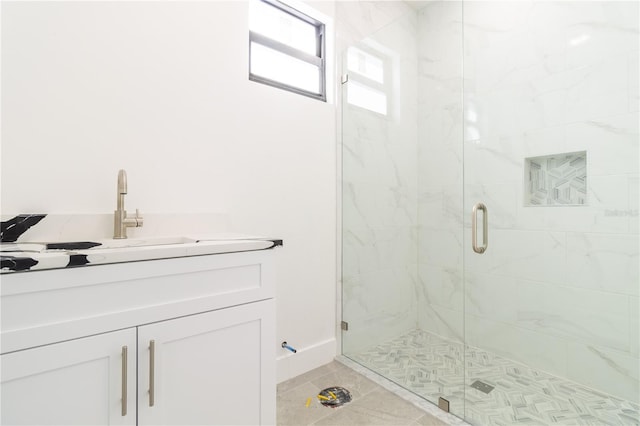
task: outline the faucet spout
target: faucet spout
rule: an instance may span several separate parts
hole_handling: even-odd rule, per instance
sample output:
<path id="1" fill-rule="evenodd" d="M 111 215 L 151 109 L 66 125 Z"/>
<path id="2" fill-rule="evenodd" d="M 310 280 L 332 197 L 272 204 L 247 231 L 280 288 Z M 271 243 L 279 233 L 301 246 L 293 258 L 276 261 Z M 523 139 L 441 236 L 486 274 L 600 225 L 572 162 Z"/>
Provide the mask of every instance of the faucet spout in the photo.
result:
<path id="1" fill-rule="evenodd" d="M 121 169 L 118 174 L 117 189 L 117 208 L 116 212 L 124 211 L 124 197 L 127 193 L 127 175 L 125 170 Z M 126 216 L 126 211 L 125 214 Z"/>
<path id="2" fill-rule="evenodd" d="M 119 195 L 122 194 L 127 194 L 127 175 L 125 170 L 124 169 L 120 169 L 118 175 L 117 190 Z"/>
<path id="3" fill-rule="evenodd" d="M 117 189 L 117 208 L 114 214 L 114 239 L 126 239 L 127 235 L 126 231 L 127 227 L 141 227 L 143 224 L 143 218 L 139 216 L 137 208 L 135 218 L 127 217 L 127 213 L 125 209 L 124 202 L 125 195 L 127 194 L 127 177 L 125 169 L 121 169 L 118 174 Z"/>

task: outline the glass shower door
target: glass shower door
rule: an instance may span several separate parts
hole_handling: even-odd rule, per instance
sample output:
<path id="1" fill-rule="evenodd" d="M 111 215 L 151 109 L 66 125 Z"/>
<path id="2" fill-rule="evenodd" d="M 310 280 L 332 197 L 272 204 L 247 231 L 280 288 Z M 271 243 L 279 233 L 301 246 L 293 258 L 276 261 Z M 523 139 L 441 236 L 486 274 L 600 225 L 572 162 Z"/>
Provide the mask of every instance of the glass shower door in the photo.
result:
<path id="1" fill-rule="evenodd" d="M 464 257 L 465 297 L 465 419 L 475 424 L 551 423 L 589 421 L 601 424 L 638 424 L 638 268 L 638 2 L 529 2 L 526 8 L 515 2 L 464 2 L 464 197 L 465 227 Z M 472 250 L 473 219 L 477 220 L 477 244 L 488 238 L 488 249 L 481 254 Z M 488 212 L 471 215 L 477 203 L 485 204 Z M 488 229 L 483 231 L 482 220 L 488 217 Z"/>
<path id="2" fill-rule="evenodd" d="M 462 417 L 464 413 L 463 310 L 462 127 L 462 59 L 461 2 L 434 2 L 419 10 L 412 10 L 344 51 L 343 70 L 348 76 L 342 86 L 342 287 L 342 314 L 345 330 L 342 334 L 342 354 L 435 404 L 448 403 L 451 411 Z"/>
<path id="3" fill-rule="evenodd" d="M 474 424 L 565 423 L 639 424 L 640 307 L 639 222 L 639 2 L 557 1 L 437 1 L 418 4 L 346 50 L 342 62 L 346 79 L 342 87 L 342 276 L 343 354 L 435 404 L 447 400 L 452 413 Z M 368 13 L 344 13 L 344 20 Z M 369 2 L 344 2 L 366 8 Z"/>
<path id="4" fill-rule="evenodd" d="M 348 324 L 348 330 L 343 333 L 343 353 L 377 371 L 385 371 L 393 365 L 385 360 L 377 360 L 375 353 L 381 345 L 395 346 L 394 339 L 410 334 L 416 328 L 417 308 L 415 284 L 417 249 L 416 240 L 417 190 L 415 157 L 417 150 L 417 138 L 415 108 L 415 88 L 417 83 L 415 46 L 416 34 L 404 30 L 413 17 L 407 16 L 371 35 L 365 40 L 348 48 L 343 54 L 343 69 L 348 78 L 342 85 L 343 138 L 342 143 L 342 248 L 343 318 Z"/>

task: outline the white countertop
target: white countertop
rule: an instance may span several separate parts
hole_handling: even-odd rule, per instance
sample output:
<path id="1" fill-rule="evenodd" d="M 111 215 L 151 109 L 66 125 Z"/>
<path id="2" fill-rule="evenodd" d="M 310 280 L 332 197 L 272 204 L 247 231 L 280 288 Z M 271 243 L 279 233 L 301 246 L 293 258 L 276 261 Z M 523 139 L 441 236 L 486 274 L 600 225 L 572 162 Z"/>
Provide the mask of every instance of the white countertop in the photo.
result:
<path id="1" fill-rule="evenodd" d="M 2 263 L 1 273 L 12 273 L 39 270 L 64 268 L 170 258 L 217 254 L 270 249 L 282 245 L 282 240 L 236 234 L 215 234 L 196 236 L 166 236 L 147 238 L 115 239 L 102 239 L 90 241 L 74 242 L 59 241 L 55 242 L 28 242 L 0 243 Z"/>

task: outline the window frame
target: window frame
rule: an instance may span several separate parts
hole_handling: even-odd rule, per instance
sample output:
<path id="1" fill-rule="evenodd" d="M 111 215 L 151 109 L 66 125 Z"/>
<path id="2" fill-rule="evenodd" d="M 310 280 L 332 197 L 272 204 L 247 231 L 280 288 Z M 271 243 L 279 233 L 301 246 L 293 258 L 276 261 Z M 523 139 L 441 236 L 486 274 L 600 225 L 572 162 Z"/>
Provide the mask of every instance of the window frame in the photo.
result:
<path id="1" fill-rule="evenodd" d="M 249 28 L 249 80 L 264 84 L 326 102 L 327 101 L 326 54 L 326 48 L 325 25 L 324 23 L 305 14 L 292 7 L 277 0 L 256 0 L 267 4 L 297 19 L 299 19 L 315 27 L 316 47 L 316 55 L 312 55 L 291 46 L 250 30 Z M 310 64 L 318 68 L 319 74 L 319 93 L 309 91 L 278 81 L 274 80 L 252 73 L 251 60 L 252 60 L 251 45 L 255 43 L 291 57 Z"/>

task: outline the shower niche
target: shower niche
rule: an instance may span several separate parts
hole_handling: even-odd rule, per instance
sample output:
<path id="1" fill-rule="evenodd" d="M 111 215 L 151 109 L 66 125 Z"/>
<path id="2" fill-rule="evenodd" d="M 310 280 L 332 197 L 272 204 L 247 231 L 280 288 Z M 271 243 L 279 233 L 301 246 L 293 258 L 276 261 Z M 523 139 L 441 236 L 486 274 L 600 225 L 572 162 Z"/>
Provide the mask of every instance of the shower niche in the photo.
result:
<path id="1" fill-rule="evenodd" d="M 565 153 L 536 157 L 525 158 L 525 206 L 579 206 L 587 204 L 587 192 L 586 188 L 587 176 L 587 154 L 585 150 L 579 152 Z"/>

